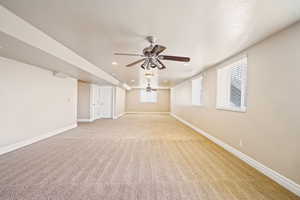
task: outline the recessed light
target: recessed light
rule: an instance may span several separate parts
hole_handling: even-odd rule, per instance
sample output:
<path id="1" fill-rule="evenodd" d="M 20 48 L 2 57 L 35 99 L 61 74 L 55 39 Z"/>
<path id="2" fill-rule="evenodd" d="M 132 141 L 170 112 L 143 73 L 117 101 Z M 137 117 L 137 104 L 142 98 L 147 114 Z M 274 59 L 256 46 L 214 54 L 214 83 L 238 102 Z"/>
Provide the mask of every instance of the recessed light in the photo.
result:
<path id="1" fill-rule="evenodd" d="M 135 82 L 135 80 L 131 80 L 131 82 Z"/>
<path id="2" fill-rule="evenodd" d="M 112 61 L 112 65 L 117 65 L 118 63 L 114 61 L 113 63 Z"/>
<path id="3" fill-rule="evenodd" d="M 127 90 L 131 90 L 131 87 L 129 86 L 125 83 L 122 84 L 125 89 Z"/>

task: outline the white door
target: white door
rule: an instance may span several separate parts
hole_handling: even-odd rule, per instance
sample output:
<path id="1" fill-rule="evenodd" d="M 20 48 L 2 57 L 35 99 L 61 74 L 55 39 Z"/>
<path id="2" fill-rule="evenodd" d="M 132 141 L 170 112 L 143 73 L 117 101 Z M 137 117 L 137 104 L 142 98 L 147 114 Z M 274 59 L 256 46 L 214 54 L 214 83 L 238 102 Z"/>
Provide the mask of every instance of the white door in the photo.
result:
<path id="1" fill-rule="evenodd" d="M 91 95 L 91 119 L 96 120 L 94 119 L 99 119 L 101 116 L 101 106 L 100 91 L 100 87 L 96 85 L 92 85 L 90 93 Z"/>
<path id="2" fill-rule="evenodd" d="M 112 99 L 113 91 L 112 87 L 100 87 L 99 92 L 100 90 L 100 116 L 103 118 L 112 118 L 112 105 L 113 97 Z"/>

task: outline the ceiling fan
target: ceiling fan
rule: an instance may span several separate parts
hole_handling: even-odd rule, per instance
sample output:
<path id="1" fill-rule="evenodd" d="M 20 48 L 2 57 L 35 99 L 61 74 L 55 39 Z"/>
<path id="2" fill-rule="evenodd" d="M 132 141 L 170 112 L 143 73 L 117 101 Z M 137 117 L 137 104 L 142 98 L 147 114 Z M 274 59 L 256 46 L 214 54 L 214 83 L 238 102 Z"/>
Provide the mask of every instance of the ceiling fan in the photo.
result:
<path id="1" fill-rule="evenodd" d="M 156 91 L 158 90 L 151 87 L 149 81 L 146 88 L 146 92 L 149 92 Z"/>
<path id="2" fill-rule="evenodd" d="M 189 62 L 191 58 L 187 57 L 183 57 L 166 55 L 160 55 L 166 48 L 165 46 L 159 45 L 158 44 L 154 45 L 155 41 L 155 39 L 153 36 L 149 36 L 145 38 L 150 44 L 151 45 L 143 49 L 143 54 L 120 53 L 115 53 L 115 55 L 135 56 L 138 56 L 143 58 L 127 65 L 126 66 L 126 67 L 130 67 L 140 63 L 142 62 L 144 63 L 140 67 L 147 70 L 150 70 L 150 68 L 157 68 L 161 70 L 166 68 L 166 67 L 162 62 L 161 60 L 166 60 L 182 62 Z"/>

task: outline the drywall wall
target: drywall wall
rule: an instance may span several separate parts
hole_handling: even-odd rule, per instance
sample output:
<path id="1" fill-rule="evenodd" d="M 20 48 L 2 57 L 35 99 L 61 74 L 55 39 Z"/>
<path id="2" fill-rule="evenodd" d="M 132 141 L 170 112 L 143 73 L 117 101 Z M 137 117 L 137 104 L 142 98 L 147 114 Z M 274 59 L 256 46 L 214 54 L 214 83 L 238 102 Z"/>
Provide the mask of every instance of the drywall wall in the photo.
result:
<path id="1" fill-rule="evenodd" d="M 0 119 L 1 123 L 0 130 L 0 148 L 11 145 L 47 134 L 54 131 L 64 129 L 64 128 L 76 125 L 77 115 L 77 80 L 70 78 L 60 78 L 53 76 L 52 72 L 41 69 L 40 68 L 12 60 L 0 57 Z"/>
<path id="2" fill-rule="evenodd" d="M 90 119 L 90 84 L 85 82 L 79 81 L 78 82 L 78 108 L 77 106 L 78 113 L 77 118 L 80 119 Z"/>
<path id="3" fill-rule="evenodd" d="M 241 54 L 234 57 L 214 67 L 207 70 L 203 73 L 204 78 L 203 82 L 204 94 L 204 106 L 191 106 L 191 82 L 187 81 L 172 88 L 171 101 L 171 111 L 176 115 L 235 148 L 297 183 L 300 184 L 300 158 L 299 154 L 300 150 L 300 91 L 299 77 L 300 71 L 300 23 L 299 23 L 251 47 Z M 235 60 L 243 54 L 247 54 L 248 58 L 248 95 L 247 100 L 248 104 L 246 113 L 235 112 L 216 109 L 217 68 L 225 65 Z M 242 140 L 242 146 L 238 145 Z"/>
<path id="4" fill-rule="evenodd" d="M 116 87 L 115 90 L 115 115 L 114 115 L 116 118 L 119 117 L 125 113 L 125 108 L 126 104 L 125 106 L 126 100 L 126 91 L 123 89 L 119 87 Z"/>
<path id="5" fill-rule="evenodd" d="M 158 98 L 156 103 L 144 103 L 140 102 L 140 89 L 132 89 L 127 91 L 126 92 L 126 112 L 169 112 L 170 110 L 170 90 L 168 89 L 158 89 L 157 92 L 157 98 Z"/>

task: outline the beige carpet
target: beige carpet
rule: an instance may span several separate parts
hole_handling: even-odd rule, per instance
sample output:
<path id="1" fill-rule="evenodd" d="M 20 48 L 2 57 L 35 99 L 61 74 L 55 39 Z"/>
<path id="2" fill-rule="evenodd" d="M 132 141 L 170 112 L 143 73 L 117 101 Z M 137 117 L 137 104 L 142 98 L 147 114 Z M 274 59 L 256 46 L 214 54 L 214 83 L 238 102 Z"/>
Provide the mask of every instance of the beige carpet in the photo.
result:
<path id="1" fill-rule="evenodd" d="M 0 156 L 0 199 L 34 199 L 38 200 L 51 199 L 57 200 L 62 199 L 71 200 L 75 199 L 120 200 L 177 200 L 181 199 L 194 200 L 274 200 L 300 199 L 294 195 L 200 135 L 168 115 L 132 115 L 125 116 L 118 120 L 101 120 L 91 123 L 80 124 L 78 128 L 10 153 Z"/>

